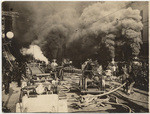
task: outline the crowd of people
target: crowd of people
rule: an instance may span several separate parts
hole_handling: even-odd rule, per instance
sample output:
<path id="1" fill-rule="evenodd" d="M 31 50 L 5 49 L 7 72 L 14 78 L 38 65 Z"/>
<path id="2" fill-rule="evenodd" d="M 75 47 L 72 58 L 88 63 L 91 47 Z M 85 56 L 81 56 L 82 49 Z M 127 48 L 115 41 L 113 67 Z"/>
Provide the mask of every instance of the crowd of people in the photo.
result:
<path id="1" fill-rule="evenodd" d="M 134 59 L 129 62 L 123 62 L 121 65 L 118 61 L 118 63 L 113 60 L 109 63 L 106 69 L 104 69 L 102 65 L 99 64 L 97 60 L 93 61 L 92 59 L 88 59 L 82 64 L 81 69 L 81 70 L 85 72 L 82 74 L 86 77 L 87 76 L 90 78 L 92 78 L 92 76 L 95 76 L 95 81 L 96 79 L 97 74 L 101 80 L 100 83 L 103 88 L 105 85 L 105 80 L 106 76 L 110 76 L 110 77 L 114 76 L 119 77 L 122 82 L 122 83 L 126 83 L 124 87 L 123 88 L 126 93 L 129 94 L 133 93 L 133 87 L 134 85 L 138 86 L 138 84 L 142 84 L 141 85 L 145 82 L 145 86 L 144 84 L 143 87 L 148 87 L 148 65 L 146 62 L 142 63 L 139 59 L 135 57 Z M 2 72 L 3 80 L 3 86 L 5 90 L 5 94 L 8 94 L 9 92 L 9 88 L 10 84 L 12 81 L 16 81 L 19 88 L 21 85 L 21 77 L 24 75 L 26 75 L 26 68 L 25 63 L 21 62 L 14 62 L 14 66 L 12 67 L 7 68 L 3 68 Z M 58 64 L 56 59 L 54 59 L 47 67 L 49 66 L 49 68 L 47 68 L 48 72 L 52 72 L 53 73 L 55 78 L 57 78 L 58 72 L 57 73 Z M 71 62 L 66 60 L 66 62 L 64 59 L 61 66 L 63 66 L 72 64 L 72 60 Z"/>
<path id="2" fill-rule="evenodd" d="M 134 85 L 138 86 L 138 84 L 143 83 L 144 85 L 145 81 L 141 82 L 141 80 L 145 79 L 147 86 L 148 84 L 148 66 L 145 62 L 143 63 L 138 59 L 140 58 L 134 57 L 130 62 L 122 63 L 121 65 L 113 60 L 108 64 L 107 69 L 104 70 L 102 66 L 98 64 L 97 60 L 93 61 L 91 60 L 93 59 L 88 59 L 82 64 L 81 68 L 83 72 L 83 77 L 86 78 L 93 78 L 93 79 L 98 76 L 99 78 L 99 83 L 101 83 L 101 86 L 104 87 L 105 85 L 105 79 L 109 76 L 110 78 L 115 76 L 123 82 L 121 83 L 126 85 L 123 88 L 124 92 L 128 94 L 132 94 L 133 93 L 133 89 Z M 147 77 L 147 81 L 146 79 Z"/>

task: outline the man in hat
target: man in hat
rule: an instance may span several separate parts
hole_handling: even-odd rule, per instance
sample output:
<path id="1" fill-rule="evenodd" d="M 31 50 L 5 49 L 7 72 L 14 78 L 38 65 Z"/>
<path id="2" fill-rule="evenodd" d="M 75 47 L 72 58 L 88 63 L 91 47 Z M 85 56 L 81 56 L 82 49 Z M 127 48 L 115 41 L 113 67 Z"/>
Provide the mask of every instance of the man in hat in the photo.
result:
<path id="1" fill-rule="evenodd" d="M 83 71 L 85 67 L 90 60 L 91 59 L 87 59 L 82 65 L 81 67 L 82 71 Z"/>
<path id="2" fill-rule="evenodd" d="M 16 70 L 16 80 L 19 88 L 20 86 L 21 88 L 21 79 L 22 71 L 20 70 L 22 70 L 20 66 L 20 65 L 21 64 L 17 65 Z"/>
<path id="3" fill-rule="evenodd" d="M 55 70 L 58 65 L 56 62 L 56 59 L 52 59 L 54 60 L 52 61 L 51 66 L 52 70 Z"/>
<path id="4" fill-rule="evenodd" d="M 134 92 L 133 89 L 134 84 L 135 84 L 138 78 L 139 73 L 140 75 L 141 66 L 142 68 L 142 63 L 138 61 L 140 60 L 136 57 L 134 57 L 132 62 L 130 64 L 130 69 L 128 83 L 129 81 L 128 88 L 128 94 L 130 94 Z"/>
<path id="5" fill-rule="evenodd" d="M 109 63 L 108 68 L 109 69 L 111 70 L 112 75 L 116 75 L 117 67 L 117 65 L 114 60 L 113 61 Z"/>
<path id="6" fill-rule="evenodd" d="M 56 62 L 56 58 L 55 60 L 54 58 L 51 64 L 51 69 L 54 74 L 55 80 L 57 78 L 57 74 L 56 69 L 58 65 Z"/>
<path id="7" fill-rule="evenodd" d="M 126 63 L 123 67 L 122 65 L 122 84 L 126 83 L 123 87 L 124 92 L 126 92 L 127 94 L 128 90 L 129 86 L 128 88 L 130 81 L 128 80 L 130 80 L 127 67 Z"/>
<path id="8" fill-rule="evenodd" d="M 83 77 L 82 75 L 83 82 L 82 82 L 84 86 L 83 87 L 84 90 L 87 90 L 87 78 L 90 78 L 91 79 L 93 75 L 92 69 L 94 64 L 93 64 L 91 59 L 89 60 L 88 60 L 86 65 L 85 66 L 83 70 Z"/>

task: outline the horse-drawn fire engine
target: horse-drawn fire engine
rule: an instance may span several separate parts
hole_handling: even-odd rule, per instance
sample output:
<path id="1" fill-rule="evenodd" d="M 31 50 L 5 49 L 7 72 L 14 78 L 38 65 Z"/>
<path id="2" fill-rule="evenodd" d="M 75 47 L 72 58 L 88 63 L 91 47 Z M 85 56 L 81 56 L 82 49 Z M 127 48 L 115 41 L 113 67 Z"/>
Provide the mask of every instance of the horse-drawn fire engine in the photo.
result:
<path id="1" fill-rule="evenodd" d="M 53 72 L 51 73 L 42 73 L 36 74 L 32 72 L 34 74 L 30 75 L 30 77 L 29 79 L 25 78 L 22 80 L 22 86 L 19 103 L 17 103 L 16 108 L 16 112 L 68 112 L 67 105 L 67 100 L 65 99 L 59 99 L 58 91 L 59 79 L 53 76 Z M 30 68 L 30 69 L 34 70 L 31 68 Z M 34 66 L 29 66 L 32 67 Z M 35 71 L 35 68 L 34 69 Z"/>

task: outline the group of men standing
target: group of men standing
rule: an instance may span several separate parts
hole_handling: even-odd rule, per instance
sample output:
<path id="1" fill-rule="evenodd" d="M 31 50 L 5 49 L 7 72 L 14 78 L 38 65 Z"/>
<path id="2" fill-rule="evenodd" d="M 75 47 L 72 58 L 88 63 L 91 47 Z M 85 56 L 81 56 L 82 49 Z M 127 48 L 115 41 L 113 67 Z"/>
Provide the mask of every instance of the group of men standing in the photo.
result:
<path id="1" fill-rule="evenodd" d="M 21 85 L 21 76 L 24 75 L 25 75 L 25 68 L 23 67 L 25 67 L 23 63 L 21 63 L 15 62 L 13 67 L 5 68 L 3 68 L 3 72 L 2 75 L 3 79 L 2 79 L 4 90 L 5 90 L 5 94 L 9 94 L 10 83 L 13 81 L 17 82 L 18 87 L 22 86 Z"/>
<path id="2" fill-rule="evenodd" d="M 121 66 L 121 72 L 122 70 L 121 77 L 122 83 L 126 83 L 124 87 L 123 87 L 125 92 L 129 94 L 132 93 L 133 93 L 133 87 L 135 83 L 138 78 L 137 76 L 139 73 L 139 68 L 143 67 L 142 66 L 141 62 L 139 62 L 137 58 L 135 58 L 129 63 L 127 63 Z M 9 92 L 9 88 L 11 81 L 16 81 L 19 87 L 21 86 L 21 79 L 22 75 L 25 75 L 25 65 L 22 63 L 20 63 L 16 62 L 13 68 L 3 69 L 3 84 L 5 89 L 5 93 L 8 94 Z M 105 83 L 105 79 L 103 78 L 105 74 L 105 70 L 104 72 L 102 65 L 99 65 L 98 61 L 92 61 L 91 59 L 87 59 L 87 61 L 86 61 L 82 64 L 81 68 L 83 72 L 83 78 L 87 78 L 87 75 L 90 79 L 93 76 L 99 75 L 99 79 L 102 87 L 102 84 L 104 87 Z M 50 65 L 51 72 L 55 75 L 54 76 L 55 79 L 58 78 L 58 74 L 57 69 L 58 65 L 55 58 L 53 60 Z M 113 76 L 117 74 L 116 73 L 117 69 L 119 69 L 117 64 L 114 61 L 109 63 L 107 69 L 109 69 L 111 72 Z"/>
<path id="3" fill-rule="evenodd" d="M 118 79 L 121 79 L 123 84 L 125 83 L 125 86 L 123 88 L 125 92 L 125 93 L 129 94 L 133 93 L 133 87 L 138 78 L 139 70 L 142 66 L 142 64 L 139 60 L 138 58 L 134 58 L 133 60 L 128 63 L 124 63 L 121 67 L 121 74 L 118 76 L 116 76 L 116 73 L 118 70 L 119 69 L 117 63 L 113 61 L 109 63 L 107 69 L 105 70 L 103 70 L 102 65 L 99 65 L 97 61 L 93 61 L 90 59 L 86 59 L 88 60 L 84 62 L 81 67 L 83 68 L 81 68 L 83 72 L 83 79 L 83 80 L 87 80 L 85 79 L 84 78 L 87 78 L 87 76 L 90 78 L 96 76 L 102 77 L 100 78 L 99 79 L 99 83 L 102 83 L 99 85 L 103 86 L 101 85 L 105 86 L 105 80 L 107 73 L 106 73 L 109 69 L 110 71 L 110 75 L 111 73 L 110 78 L 111 76 L 122 77 Z M 85 83 L 87 82 L 82 81 Z M 85 89 L 88 87 L 83 88 Z M 86 83 L 85 85 L 87 86 Z"/>

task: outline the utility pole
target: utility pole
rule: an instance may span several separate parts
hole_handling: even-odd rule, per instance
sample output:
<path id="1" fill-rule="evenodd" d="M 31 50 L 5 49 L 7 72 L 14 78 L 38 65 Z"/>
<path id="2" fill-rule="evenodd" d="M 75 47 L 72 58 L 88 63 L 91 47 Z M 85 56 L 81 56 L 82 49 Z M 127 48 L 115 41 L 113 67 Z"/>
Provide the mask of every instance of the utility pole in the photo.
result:
<path id="1" fill-rule="evenodd" d="M 9 45 L 11 45 L 11 41 L 10 38 L 11 40 L 14 36 L 13 30 L 13 26 L 14 18 L 19 16 L 19 13 L 18 12 L 8 11 L 2 11 L 2 48 L 3 46 L 2 50 L 3 54 L 2 56 L 7 60 L 11 67 L 13 67 L 13 66 L 10 61 L 10 59 L 8 55 L 7 51 L 11 54 L 9 50 Z M 8 22 L 7 24 L 7 20 L 9 16 L 12 20 L 12 24 L 11 25 L 8 25 L 9 26 L 11 27 L 11 30 L 9 31 L 7 31 L 7 27 Z"/>
<path id="2" fill-rule="evenodd" d="M 7 37 L 6 36 L 6 32 L 8 32 L 10 31 L 6 31 L 7 17 L 11 17 L 12 19 L 12 25 L 8 25 L 12 27 L 10 28 L 13 29 L 13 23 L 15 19 L 15 17 L 19 17 L 19 13 L 18 12 L 8 11 L 2 11 L 2 28 L 3 38 Z"/>

